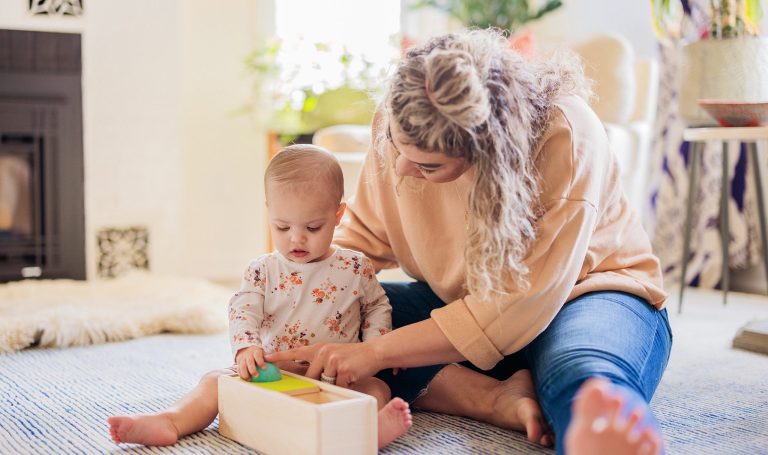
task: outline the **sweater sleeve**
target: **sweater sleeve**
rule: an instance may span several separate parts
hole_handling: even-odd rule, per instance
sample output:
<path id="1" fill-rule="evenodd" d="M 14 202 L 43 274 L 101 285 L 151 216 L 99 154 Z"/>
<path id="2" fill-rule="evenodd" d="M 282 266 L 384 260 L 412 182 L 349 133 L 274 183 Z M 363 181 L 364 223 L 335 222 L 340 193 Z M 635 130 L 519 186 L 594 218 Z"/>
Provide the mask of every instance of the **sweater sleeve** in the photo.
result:
<path id="1" fill-rule="evenodd" d="M 597 218 L 596 208 L 587 202 L 561 199 L 553 202 L 543 217 L 538 221 L 537 239 L 531 247 L 525 262 L 529 270 L 528 277 L 530 285 L 526 291 L 518 290 L 495 301 L 481 301 L 471 294 L 444 307 L 432 311 L 431 315 L 452 344 L 472 363 L 483 369 L 490 369 L 505 356 L 515 352 L 525 346 L 546 328 L 563 305 L 576 283 Z"/>
<path id="2" fill-rule="evenodd" d="M 266 268 L 263 261 L 256 260 L 249 265 L 244 274 L 240 288 L 232 297 L 229 302 L 228 314 L 229 318 L 229 335 L 233 358 L 240 349 L 251 346 L 263 347 L 259 331 L 264 317 L 264 308 L 266 273 Z"/>
<path id="3" fill-rule="evenodd" d="M 334 243 L 341 247 L 361 252 L 371 260 L 376 270 L 394 268 L 398 265 L 387 234 L 384 214 L 381 208 L 380 197 L 381 187 L 386 184 L 383 180 L 382 174 L 384 170 L 374 145 L 368 150 L 357 184 L 356 191 L 348 205 L 345 217 L 340 226 L 335 232 Z M 374 118 L 372 137 L 376 139 L 380 115 Z"/>
<path id="4" fill-rule="evenodd" d="M 392 309 L 384 290 L 373 272 L 373 267 L 372 262 L 366 258 L 363 260 L 362 287 L 364 294 L 362 297 L 361 312 L 362 325 L 361 323 L 363 341 L 369 340 L 389 332 L 392 330 L 392 320 L 391 315 Z"/>

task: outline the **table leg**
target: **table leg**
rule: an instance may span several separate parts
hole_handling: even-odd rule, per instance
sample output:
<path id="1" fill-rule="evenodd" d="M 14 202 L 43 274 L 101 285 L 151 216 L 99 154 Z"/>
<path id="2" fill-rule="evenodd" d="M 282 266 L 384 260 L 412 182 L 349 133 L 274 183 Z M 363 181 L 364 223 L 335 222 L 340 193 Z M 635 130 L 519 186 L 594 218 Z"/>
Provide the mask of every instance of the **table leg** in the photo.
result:
<path id="1" fill-rule="evenodd" d="M 758 211 L 759 215 L 762 252 L 764 265 L 764 269 L 766 276 L 766 283 L 768 286 L 768 238 L 766 224 L 766 213 L 760 165 L 758 157 L 758 147 L 756 142 L 752 142 L 746 144 L 750 152 L 757 197 Z"/>
<path id="2" fill-rule="evenodd" d="M 697 142 L 689 142 L 689 152 L 688 175 L 689 180 L 686 211 L 683 235 L 683 250 L 681 260 L 681 270 L 680 287 L 678 305 L 678 313 L 682 312 L 683 295 L 686 284 L 686 274 L 690 251 L 690 239 L 692 211 L 696 198 L 696 190 L 698 182 L 700 152 L 702 153 L 701 145 Z"/>
<path id="3" fill-rule="evenodd" d="M 729 216 L 730 183 L 728 176 L 729 157 L 728 142 L 723 140 L 722 165 L 722 175 L 721 194 L 720 209 L 721 213 L 719 226 L 720 230 L 722 255 L 722 264 L 721 287 L 723 294 L 723 304 L 727 304 L 727 295 L 729 288 L 729 243 L 730 239 L 729 228 Z"/>

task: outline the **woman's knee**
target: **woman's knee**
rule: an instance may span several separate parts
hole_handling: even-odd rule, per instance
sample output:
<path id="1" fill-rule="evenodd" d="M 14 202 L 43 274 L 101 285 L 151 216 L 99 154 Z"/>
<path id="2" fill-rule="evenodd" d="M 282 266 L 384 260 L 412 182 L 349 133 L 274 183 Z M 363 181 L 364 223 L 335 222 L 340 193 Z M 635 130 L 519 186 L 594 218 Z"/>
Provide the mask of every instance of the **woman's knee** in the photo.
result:
<path id="1" fill-rule="evenodd" d="M 637 385 L 627 370 L 626 365 L 622 365 L 622 359 L 603 352 L 581 352 L 565 351 L 556 355 L 550 356 L 547 362 L 533 362 L 532 371 L 539 396 L 546 397 L 562 396 L 563 392 L 568 391 L 572 393 L 586 380 L 593 377 L 604 377 L 614 383 L 633 385 Z"/>
<path id="2" fill-rule="evenodd" d="M 592 376 L 602 376 L 617 384 L 622 384 L 636 390 L 649 399 L 662 372 L 669 352 L 668 333 L 659 312 L 637 297 L 621 293 L 602 292 L 587 295 L 575 299 L 564 307 L 547 329 L 528 346 L 525 351 L 539 391 L 545 394 L 559 394 L 559 389 L 573 389 Z M 657 339 L 667 343 L 656 343 Z"/>

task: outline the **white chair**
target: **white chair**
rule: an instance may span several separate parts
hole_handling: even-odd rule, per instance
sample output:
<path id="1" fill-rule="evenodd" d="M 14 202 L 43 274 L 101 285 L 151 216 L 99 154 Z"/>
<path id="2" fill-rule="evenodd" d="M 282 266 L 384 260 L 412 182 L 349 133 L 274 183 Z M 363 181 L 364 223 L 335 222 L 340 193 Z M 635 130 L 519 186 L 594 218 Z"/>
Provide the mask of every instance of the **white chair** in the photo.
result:
<path id="1" fill-rule="evenodd" d="M 313 136 L 313 144 L 324 148 L 334 154 L 339 161 L 344 175 L 345 199 L 350 200 L 353 196 L 356 189 L 358 179 L 365 156 L 370 146 L 371 138 L 371 127 L 358 125 L 334 125 L 317 131 Z M 411 277 L 407 276 L 400 268 L 379 271 L 377 278 L 381 281 L 414 281 Z"/>
<path id="2" fill-rule="evenodd" d="M 618 159 L 621 170 L 621 183 L 631 206 L 641 214 L 646 213 L 648 207 L 651 144 L 659 89 L 659 68 L 656 60 L 635 58 L 633 49 L 627 39 L 618 34 L 601 34 L 592 37 L 574 46 L 573 50 L 581 56 L 584 64 L 586 76 L 593 81 L 594 98 L 590 104 L 604 124 L 610 144 Z"/>
<path id="3" fill-rule="evenodd" d="M 344 124 L 323 128 L 314 133 L 312 141 L 314 145 L 320 146 L 333 153 L 339 161 L 344 175 L 344 187 L 345 199 L 349 200 L 354 194 L 362 165 L 371 140 L 371 126 L 349 125 Z"/>

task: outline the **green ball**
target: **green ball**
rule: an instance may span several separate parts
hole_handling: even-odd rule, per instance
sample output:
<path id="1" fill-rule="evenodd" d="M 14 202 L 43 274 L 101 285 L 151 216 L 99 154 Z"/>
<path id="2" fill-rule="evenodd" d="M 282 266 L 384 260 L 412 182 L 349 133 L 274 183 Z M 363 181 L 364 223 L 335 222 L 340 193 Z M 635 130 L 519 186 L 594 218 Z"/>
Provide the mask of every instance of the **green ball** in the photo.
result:
<path id="1" fill-rule="evenodd" d="M 251 376 L 251 382 L 272 382 L 280 380 L 282 376 L 278 367 L 271 363 L 266 362 L 264 369 L 257 366 L 258 376 Z"/>

